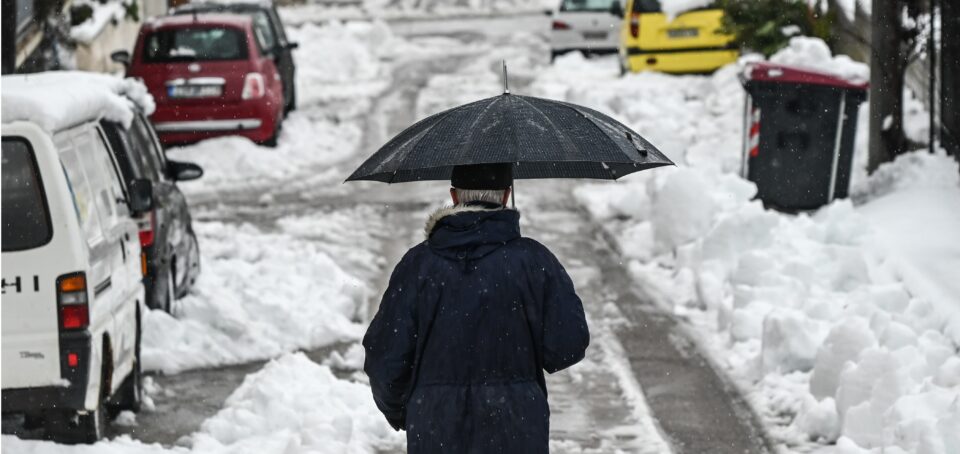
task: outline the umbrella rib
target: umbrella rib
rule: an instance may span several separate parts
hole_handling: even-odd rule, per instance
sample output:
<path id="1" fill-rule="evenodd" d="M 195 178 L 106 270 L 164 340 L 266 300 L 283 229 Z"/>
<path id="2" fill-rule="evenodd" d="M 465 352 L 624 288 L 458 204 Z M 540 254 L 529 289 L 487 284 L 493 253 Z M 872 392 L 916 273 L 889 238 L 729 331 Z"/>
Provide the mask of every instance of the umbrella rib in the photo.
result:
<path id="1" fill-rule="evenodd" d="M 476 117 L 470 126 L 468 135 L 465 142 L 463 149 L 469 154 L 473 147 L 474 139 L 477 125 L 487 114 L 491 109 L 499 100 L 499 96 L 490 98 L 490 103 L 484 108 L 482 113 Z"/>

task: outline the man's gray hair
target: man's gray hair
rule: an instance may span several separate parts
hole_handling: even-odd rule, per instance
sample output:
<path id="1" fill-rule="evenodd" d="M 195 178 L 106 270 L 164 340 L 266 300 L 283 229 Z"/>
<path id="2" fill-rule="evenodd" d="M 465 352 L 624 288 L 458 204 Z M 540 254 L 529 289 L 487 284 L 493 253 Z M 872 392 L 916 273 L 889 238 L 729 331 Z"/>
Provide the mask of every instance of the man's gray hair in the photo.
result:
<path id="1" fill-rule="evenodd" d="M 499 205 L 503 204 L 503 200 L 506 190 L 475 190 L 454 188 L 460 205 L 470 202 L 485 202 Z"/>

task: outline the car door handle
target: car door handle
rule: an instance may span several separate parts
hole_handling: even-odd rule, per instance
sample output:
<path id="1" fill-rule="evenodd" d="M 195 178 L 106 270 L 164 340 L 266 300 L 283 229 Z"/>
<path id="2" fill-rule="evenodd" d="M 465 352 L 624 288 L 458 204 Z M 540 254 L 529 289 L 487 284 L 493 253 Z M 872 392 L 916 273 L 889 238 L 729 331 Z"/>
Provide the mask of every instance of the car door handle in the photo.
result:
<path id="1" fill-rule="evenodd" d="M 127 257 L 126 242 L 124 239 L 120 239 L 120 242 L 119 240 L 121 250 L 122 258 L 123 262 L 126 262 Z"/>

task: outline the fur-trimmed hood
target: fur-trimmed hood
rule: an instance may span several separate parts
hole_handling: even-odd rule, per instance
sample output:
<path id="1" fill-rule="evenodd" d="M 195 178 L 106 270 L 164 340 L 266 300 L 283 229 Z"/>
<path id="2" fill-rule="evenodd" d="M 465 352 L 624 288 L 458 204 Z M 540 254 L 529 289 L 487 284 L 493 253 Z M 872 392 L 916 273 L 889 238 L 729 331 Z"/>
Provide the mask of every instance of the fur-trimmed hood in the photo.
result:
<path id="1" fill-rule="evenodd" d="M 431 214 L 426 223 L 425 229 L 426 241 L 431 250 L 445 258 L 465 262 L 482 258 L 510 241 L 520 237 L 519 213 L 515 210 L 497 206 L 476 204 L 477 205 L 462 205 L 441 208 Z"/>

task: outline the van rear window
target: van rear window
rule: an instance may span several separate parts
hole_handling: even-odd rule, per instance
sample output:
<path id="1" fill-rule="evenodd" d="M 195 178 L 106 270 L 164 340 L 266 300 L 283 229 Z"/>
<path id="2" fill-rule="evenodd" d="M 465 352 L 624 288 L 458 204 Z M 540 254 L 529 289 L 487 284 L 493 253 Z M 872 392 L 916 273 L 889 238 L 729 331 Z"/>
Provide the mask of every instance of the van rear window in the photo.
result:
<path id="1" fill-rule="evenodd" d="M 222 27 L 195 27 L 188 27 L 163 29 L 152 33 L 146 38 L 144 46 L 144 61 L 153 63 L 164 62 L 221 60 L 241 60 L 247 58 L 247 46 L 244 34 L 238 29 Z"/>
<path id="2" fill-rule="evenodd" d="M 36 248 L 49 242 L 52 237 L 52 232 L 48 209 L 41 180 L 32 148 L 25 139 L 3 138 L 2 143 L 2 190 L 0 197 L 2 197 L 2 234 L 2 251 L 16 251 Z"/>

